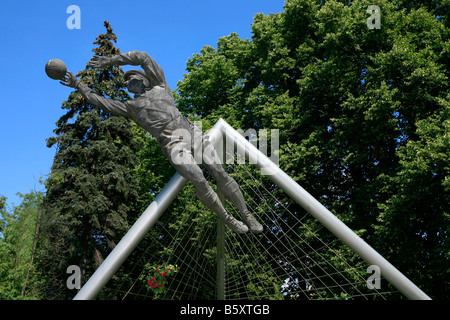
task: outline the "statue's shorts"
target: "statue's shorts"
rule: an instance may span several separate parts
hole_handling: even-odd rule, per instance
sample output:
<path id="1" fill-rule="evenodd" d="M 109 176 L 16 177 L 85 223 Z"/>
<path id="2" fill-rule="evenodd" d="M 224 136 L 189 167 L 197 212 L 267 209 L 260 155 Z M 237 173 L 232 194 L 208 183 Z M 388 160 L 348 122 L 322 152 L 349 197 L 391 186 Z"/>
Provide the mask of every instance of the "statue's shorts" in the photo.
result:
<path id="1" fill-rule="evenodd" d="M 179 116 L 171 121 L 160 133 L 156 138 L 163 152 L 168 158 L 170 162 L 180 174 L 189 180 L 203 179 L 203 174 L 198 165 L 203 165 L 214 176 L 224 176 L 224 172 L 222 166 L 221 161 L 216 152 L 213 145 L 209 140 L 208 135 L 204 134 L 201 130 L 185 117 Z"/>

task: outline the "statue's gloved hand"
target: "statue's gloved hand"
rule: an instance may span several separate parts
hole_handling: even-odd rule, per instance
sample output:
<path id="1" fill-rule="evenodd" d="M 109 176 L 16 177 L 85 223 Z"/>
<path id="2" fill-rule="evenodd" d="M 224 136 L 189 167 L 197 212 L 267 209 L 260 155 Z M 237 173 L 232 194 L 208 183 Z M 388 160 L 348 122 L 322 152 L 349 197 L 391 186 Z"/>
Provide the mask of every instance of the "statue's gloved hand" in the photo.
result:
<path id="1" fill-rule="evenodd" d="M 60 83 L 66 86 L 73 88 L 75 88 L 78 82 L 78 81 L 77 77 L 72 73 L 73 72 L 67 71 L 65 75 L 61 80 L 62 80 Z"/>
<path id="2" fill-rule="evenodd" d="M 95 55 L 90 61 L 88 64 L 90 66 L 94 68 L 102 68 L 106 67 L 110 65 L 111 59 L 108 57 Z"/>

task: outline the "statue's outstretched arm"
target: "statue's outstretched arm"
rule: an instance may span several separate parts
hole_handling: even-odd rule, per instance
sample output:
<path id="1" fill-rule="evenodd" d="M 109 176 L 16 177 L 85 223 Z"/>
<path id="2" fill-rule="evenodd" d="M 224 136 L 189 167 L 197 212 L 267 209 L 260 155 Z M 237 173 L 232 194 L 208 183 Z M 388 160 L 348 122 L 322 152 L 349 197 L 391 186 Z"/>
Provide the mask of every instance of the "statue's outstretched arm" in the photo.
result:
<path id="1" fill-rule="evenodd" d="M 115 65 L 119 66 L 126 65 L 133 65 L 135 66 L 140 65 L 144 70 L 149 80 L 152 82 L 152 86 L 168 87 L 163 70 L 150 55 L 144 52 L 136 51 L 132 51 L 125 53 L 111 57 L 98 56 L 94 56 L 91 60 L 89 64 L 94 67 L 99 68 Z"/>
<path id="2" fill-rule="evenodd" d="M 77 89 L 89 103 L 90 103 L 105 110 L 106 111 L 116 115 L 120 115 L 130 117 L 129 111 L 127 105 L 125 101 L 118 100 L 105 98 L 105 97 L 90 88 L 77 79 L 75 75 L 71 72 L 67 70 L 66 76 L 62 79 L 61 84 L 70 87 Z"/>

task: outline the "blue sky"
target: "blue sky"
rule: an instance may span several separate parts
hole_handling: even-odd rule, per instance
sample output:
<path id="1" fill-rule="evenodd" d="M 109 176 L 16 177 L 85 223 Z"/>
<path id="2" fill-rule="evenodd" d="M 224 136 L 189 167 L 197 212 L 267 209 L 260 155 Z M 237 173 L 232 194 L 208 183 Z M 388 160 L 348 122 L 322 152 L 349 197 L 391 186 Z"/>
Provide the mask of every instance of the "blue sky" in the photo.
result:
<path id="1" fill-rule="evenodd" d="M 9 205 L 19 205 L 22 199 L 15 194 L 19 192 L 26 194 L 32 190 L 45 191 L 44 187 L 38 183 L 41 176 L 45 179 L 50 172 L 55 150 L 46 147 L 46 139 L 54 135 L 55 123 L 64 112 L 61 108 L 61 103 L 66 100 L 72 90 L 45 76 L 44 67 L 48 59 L 59 58 L 65 62 L 69 70 L 75 73 L 83 69 L 92 56 L 93 42 L 98 35 L 105 32 L 103 21 L 108 20 L 118 38 L 117 47 L 123 52 L 134 50 L 146 51 L 162 66 L 169 84 L 173 90 L 185 72 L 187 59 L 207 45 L 215 46 L 219 38 L 235 32 L 242 38 L 251 38 L 251 24 L 256 13 L 270 14 L 283 11 L 284 0 L 219 0 L 115 1 L 84 1 L 80 0 L 62 1 L 3 1 L 0 13 L 0 59 L 2 63 L 0 81 L 0 194 L 7 197 Z M 69 5 L 77 5 L 81 11 L 81 29 L 68 29 L 66 23 L 71 14 L 66 12 Z"/>

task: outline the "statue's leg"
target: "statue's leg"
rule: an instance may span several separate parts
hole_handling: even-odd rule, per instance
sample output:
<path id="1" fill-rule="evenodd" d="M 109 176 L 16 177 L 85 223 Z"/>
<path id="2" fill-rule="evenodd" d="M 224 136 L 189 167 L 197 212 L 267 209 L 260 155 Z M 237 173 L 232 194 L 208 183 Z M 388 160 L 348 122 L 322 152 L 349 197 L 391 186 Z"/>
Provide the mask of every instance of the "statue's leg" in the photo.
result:
<path id="1" fill-rule="evenodd" d="M 248 225 L 251 231 L 255 233 L 259 233 L 263 231 L 263 226 L 252 216 L 247 207 L 240 187 L 234 179 L 226 173 L 215 150 L 213 150 L 212 144 L 207 140 L 205 140 L 203 150 L 203 164 L 216 181 L 218 187 L 221 191 L 238 209 L 244 222 Z"/>
<path id="2" fill-rule="evenodd" d="M 198 165 L 194 163 L 194 160 L 190 152 L 183 148 L 184 155 L 182 156 L 185 161 L 184 163 L 178 163 L 170 161 L 175 168 L 183 177 L 192 182 L 196 190 L 198 199 L 207 207 L 218 215 L 219 218 L 236 233 L 245 233 L 248 231 L 248 227 L 243 223 L 235 218 L 226 211 L 218 197 L 205 178 L 202 171 Z"/>

